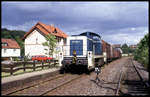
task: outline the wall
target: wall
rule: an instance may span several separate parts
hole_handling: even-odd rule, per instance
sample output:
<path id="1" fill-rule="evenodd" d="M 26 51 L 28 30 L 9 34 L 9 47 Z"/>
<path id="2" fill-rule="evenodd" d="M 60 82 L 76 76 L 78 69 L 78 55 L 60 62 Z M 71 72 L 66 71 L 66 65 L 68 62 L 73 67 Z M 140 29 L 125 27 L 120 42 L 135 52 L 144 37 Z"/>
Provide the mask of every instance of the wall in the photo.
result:
<path id="1" fill-rule="evenodd" d="M 46 40 L 44 36 L 39 32 L 36 30 L 34 30 L 31 34 L 30 32 L 30 36 L 29 34 L 25 40 L 25 45 L 24 43 L 25 47 L 25 55 L 33 56 L 36 55 L 44 55 L 48 56 L 49 55 L 45 54 L 47 51 L 43 49 L 48 49 L 48 47 L 42 45 L 42 43 L 46 42 Z M 59 51 L 62 52 L 63 51 L 62 47 L 63 49 L 63 44 L 64 42 L 62 37 L 59 42 L 58 42 L 56 47 L 55 50 L 55 51 Z M 53 56 L 54 58 L 58 57 L 58 53 L 56 54 L 55 52 Z"/>
<path id="2" fill-rule="evenodd" d="M 19 57 L 20 55 L 20 49 L 14 49 L 16 50 L 15 52 L 13 48 L 11 49 L 7 49 L 6 47 L 6 52 L 4 54 L 4 48 L 2 48 L 1 51 L 1 56 L 4 57 Z"/>

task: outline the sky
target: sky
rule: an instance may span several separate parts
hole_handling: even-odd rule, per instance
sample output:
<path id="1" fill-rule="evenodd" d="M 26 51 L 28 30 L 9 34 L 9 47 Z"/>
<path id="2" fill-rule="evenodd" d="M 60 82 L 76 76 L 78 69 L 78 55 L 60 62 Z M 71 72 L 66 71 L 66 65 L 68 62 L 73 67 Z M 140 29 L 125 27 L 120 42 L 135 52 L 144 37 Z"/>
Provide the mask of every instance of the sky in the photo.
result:
<path id="1" fill-rule="evenodd" d="M 2 28 L 6 28 L 12 30 L 22 30 L 27 32 L 39 21 L 45 24 L 51 25 L 52 24 L 57 27 L 59 28 L 68 35 L 77 35 L 84 32 L 88 31 L 97 33 L 98 34 L 102 37 L 102 39 L 111 44 L 122 44 L 126 43 L 129 45 L 133 45 L 139 43 L 142 37 L 143 38 L 145 34 L 149 33 L 148 30 L 148 14 L 149 16 L 148 10 L 148 6 L 149 8 L 148 2 L 144 1 L 134 2 L 129 1 L 119 2 L 120 1 L 106 2 L 102 1 L 98 2 L 90 2 L 92 1 L 86 2 L 75 2 L 71 1 L 61 2 L 52 1 L 48 2 L 28 2 L 8 2 L 4 1 L 1 3 L 2 7 L 2 19 L 1 17 L 2 23 Z"/>

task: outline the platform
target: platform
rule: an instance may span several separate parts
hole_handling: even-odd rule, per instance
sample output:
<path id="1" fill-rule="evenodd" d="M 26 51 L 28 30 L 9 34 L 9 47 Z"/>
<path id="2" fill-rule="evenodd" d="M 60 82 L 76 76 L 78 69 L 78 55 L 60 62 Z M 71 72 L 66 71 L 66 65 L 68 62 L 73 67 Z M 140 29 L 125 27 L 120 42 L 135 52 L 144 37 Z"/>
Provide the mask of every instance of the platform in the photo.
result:
<path id="1" fill-rule="evenodd" d="M 5 90 L 10 88 L 19 86 L 29 82 L 38 80 L 54 75 L 55 73 L 59 73 L 59 68 L 51 68 L 49 69 L 38 71 L 31 72 L 18 75 L 6 77 L 2 78 L 1 81 L 2 90 Z"/>

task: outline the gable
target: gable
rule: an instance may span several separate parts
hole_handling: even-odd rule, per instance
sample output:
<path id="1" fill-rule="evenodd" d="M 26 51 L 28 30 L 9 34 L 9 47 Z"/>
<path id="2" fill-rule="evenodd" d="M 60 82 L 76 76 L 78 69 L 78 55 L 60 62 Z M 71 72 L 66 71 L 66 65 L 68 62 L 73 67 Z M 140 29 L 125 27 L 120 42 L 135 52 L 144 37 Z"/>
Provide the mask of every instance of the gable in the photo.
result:
<path id="1" fill-rule="evenodd" d="M 45 37 L 41 31 L 37 29 L 35 29 L 26 37 L 25 42 L 25 44 L 41 44 L 46 41 Z"/>
<path id="2" fill-rule="evenodd" d="M 33 32 L 32 31 L 36 28 L 40 30 L 42 34 L 43 32 L 43 35 L 52 34 L 58 37 L 66 38 L 67 36 L 64 32 L 57 28 L 53 26 L 47 25 L 40 22 L 39 21 L 36 25 L 31 28 L 31 30 L 24 35 L 23 40 L 29 35 L 31 35 L 29 34 Z M 55 34 L 55 32 L 56 32 L 56 33 Z"/>

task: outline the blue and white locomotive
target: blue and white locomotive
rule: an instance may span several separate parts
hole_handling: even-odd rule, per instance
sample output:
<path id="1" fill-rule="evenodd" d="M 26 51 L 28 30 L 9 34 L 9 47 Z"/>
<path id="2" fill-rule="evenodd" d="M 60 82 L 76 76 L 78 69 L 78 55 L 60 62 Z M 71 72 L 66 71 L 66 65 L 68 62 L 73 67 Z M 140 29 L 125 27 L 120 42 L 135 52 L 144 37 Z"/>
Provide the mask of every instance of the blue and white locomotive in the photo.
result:
<path id="1" fill-rule="evenodd" d="M 64 71 L 71 68 L 78 67 L 82 67 L 88 70 L 90 70 L 96 66 L 94 65 L 99 65 L 99 66 L 103 64 L 104 62 L 104 58 L 102 50 L 102 47 L 101 36 L 95 33 L 91 32 L 86 32 L 82 33 L 80 35 L 76 35 L 68 36 L 67 39 L 66 45 L 64 49 L 64 54 L 62 62 L 62 66 L 61 70 Z"/>

